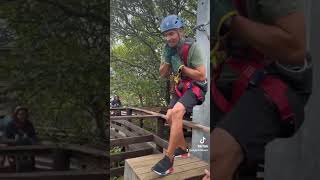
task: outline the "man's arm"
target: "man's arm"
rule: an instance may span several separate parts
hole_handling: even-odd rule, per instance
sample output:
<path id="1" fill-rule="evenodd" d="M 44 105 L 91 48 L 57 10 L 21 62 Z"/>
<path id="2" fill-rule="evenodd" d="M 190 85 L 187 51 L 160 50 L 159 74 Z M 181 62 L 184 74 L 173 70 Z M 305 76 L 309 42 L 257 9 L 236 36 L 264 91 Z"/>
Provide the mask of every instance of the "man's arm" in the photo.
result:
<path id="1" fill-rule="evenodd" d="M 165 78 L 169 76 L 171 72 L 171 65 L 166 63 L 162 63 L 160 66 L 159 70 L 160 72 L 160 76 Z"/>
<path id="2" fill-rule="evenodd" d="M 181 71 L 182 71 L 182 74 L 194 80 L 201 81 L 205 81 L 206 79 L 206 69 L 204 65 L 201 65 L 199 66 L 194 69 L 184 66 Z"/>
<path id="3" fill-rule="evenodd" d="M 297 12 L 275 19 L 272 25 L 268 25 L 260 23 L 257 23 L 246 18 L 241 16 L 234 16 L 232 20 L 231 27 L 233 34 L 237 37 L 249 43 L 253 47 L 254 47 L 268 56 L 275 58 L 281 63 L 294 64 L 303 64 L 306 52 L 305 21 L 304 16 L 302 12 Z"/>

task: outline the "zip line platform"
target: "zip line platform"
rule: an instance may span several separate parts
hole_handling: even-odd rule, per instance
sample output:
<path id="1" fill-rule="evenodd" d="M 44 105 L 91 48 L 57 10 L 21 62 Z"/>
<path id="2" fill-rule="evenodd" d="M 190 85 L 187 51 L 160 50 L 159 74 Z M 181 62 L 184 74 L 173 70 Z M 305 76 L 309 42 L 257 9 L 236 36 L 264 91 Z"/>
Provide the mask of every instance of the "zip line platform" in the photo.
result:
<path id="1" fill-rule="evenodd" d="M 180 158 L 176 158 L 174 161 L 174 172 L 166 176 L 160 176 L 153 172 L 151 169 L 157 162 L 163 158 L 164 154 L 151 154 L 153 155 L 144 156 L 125 160 L 125 164 L 124 177 L 125 180 L 147 180 L 156 179 L 177 180 L 181 180 L 185 179 L 192 180 L 202 179 L 204 175 L 204 170 L 210 168 L 208 163 L 194 156 L 189 157 L 184 159 Z"/>

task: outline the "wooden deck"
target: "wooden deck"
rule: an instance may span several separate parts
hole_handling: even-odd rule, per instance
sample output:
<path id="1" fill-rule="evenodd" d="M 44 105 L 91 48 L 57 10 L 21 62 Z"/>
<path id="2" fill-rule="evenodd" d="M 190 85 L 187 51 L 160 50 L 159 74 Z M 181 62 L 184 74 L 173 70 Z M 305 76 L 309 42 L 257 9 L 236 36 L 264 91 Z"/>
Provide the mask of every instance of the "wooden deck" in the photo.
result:
<path id="1" fill-rule="evenodd" d="M 167 176 L 161 177 L 151 171 L 152 166 L 154 166 L 162 157 L 163 159 L 163 154 L 155 154 L 151 155 L 140 157 L 125 160 L 125 165 L 124 180 L 140 180 L 163 179 L 175 179 L 179 180 L 186 179 L 201 179 L 204 175 L 204 169 L 209 169 L 209 165 L 205 162 L 196 157 L 193 156 L 189 158 L 184 159 L 176 158 L 174 164 L 174 172 Z"/>

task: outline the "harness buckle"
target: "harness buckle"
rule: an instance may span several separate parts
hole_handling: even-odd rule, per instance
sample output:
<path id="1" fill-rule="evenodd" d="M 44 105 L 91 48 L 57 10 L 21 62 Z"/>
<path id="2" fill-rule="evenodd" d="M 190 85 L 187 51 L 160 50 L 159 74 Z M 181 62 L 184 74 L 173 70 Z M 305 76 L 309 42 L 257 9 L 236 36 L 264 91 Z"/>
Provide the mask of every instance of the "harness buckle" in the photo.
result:
<path id="1" fill-rule="evenodd" d="M 265 78 L 266 74 L 267 74 L 265 70 L 261 69 L 262 70 L 256 70 L 252 76 L 250 78 L 249 84 L 256 86 L 258 86 L 261 81 Z"/>

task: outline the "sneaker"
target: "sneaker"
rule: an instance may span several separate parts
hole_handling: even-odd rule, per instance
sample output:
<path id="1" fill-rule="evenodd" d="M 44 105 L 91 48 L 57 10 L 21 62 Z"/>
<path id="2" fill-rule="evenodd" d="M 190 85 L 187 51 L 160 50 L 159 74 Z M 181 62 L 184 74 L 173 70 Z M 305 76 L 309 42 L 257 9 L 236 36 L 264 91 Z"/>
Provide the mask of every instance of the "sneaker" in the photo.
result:
<path id="1" fill-rule="evenodd" d="M 153 166 L 151 170 L 155 172 L 157 174 L 161 176 L 164 176 L 169 174 L 173 172 L 173 160 L 172 163 L 169 157 L 165 155 L 163 159 L 158 162 L 158 163 L 154 165 L 156 166 Z"/>
<path id="2" fill-rule="evenodd" d="M 186 158 L 190 157 L 189 149 L 188 148 L 185 150 L 181 149 L 183 148 L 178 147 L 178 149 L 177 147 L 174 153 L 174 157 L 177 158 Z"/>

